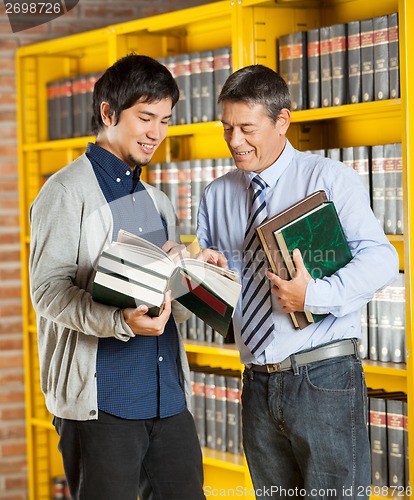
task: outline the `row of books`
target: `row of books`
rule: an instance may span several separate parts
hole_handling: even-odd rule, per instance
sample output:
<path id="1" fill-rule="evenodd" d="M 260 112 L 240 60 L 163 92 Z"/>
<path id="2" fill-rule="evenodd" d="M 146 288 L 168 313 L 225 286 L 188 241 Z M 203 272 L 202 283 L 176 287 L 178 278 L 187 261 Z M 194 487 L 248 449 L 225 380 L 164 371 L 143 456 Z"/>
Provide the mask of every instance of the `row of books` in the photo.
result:
<path id="1" fill-rule="evenodd" d="M 103 73 L 95 72 L 76 76 L 72 78 L 66 78 L 53 81 L 47 83 L 48 128 L 48 136 L 49 140 L 55 140 L 76 137 L 88 136 L 92 134 L 91 128 L 92 110 L 92 101 L 94 85 Z"/>
<path id="2" fill-rule="evenodd" d="M 197 214 L 200 201 L 205 188 L 212 180 L 223 175 L 229 171 L 235 168 L 231 158 L 220 158 L 218 159 L 198 159 L 164 163 L 149 164 L 148 169 L 148 182 L 166 193 L 175 208 L 180 223 L 180 227 L 182 234 L 195 234 L 197 218 Z"/>
<path id="3" fill-rule="evenodd" d="M 404 234 L 403 207 L 402 155 L 402 147 L 401 142 L 381 145 L 348 147 L 317 150 L 312 150 L 312 152 L 340 161 L 356 170 L 370 193 L 372 208 L 381 226 L 387 234 Z"/>
<path id="4" fill-rule="evenodd" d="M 231 47 L 223 47 L 218 49 L 180 54 L 159 59 L 168 68 L 175 78 L 180 91 L 180 97 L 173 111 L 172 124 L 177 125 L 212 121 L 221 119 L 221 113 L 217 101 L 223 85 L 232 70 L 231 53 Z"/>
<path id="5" fill-rule="evenodd" d="M 402 363 L 406 363 L 406 333 L 405 329 L 406 303 L 405 294 L 404 275 L 401 271 L 396 281 L 392 284 L 375 293 L 373 298 L 361 312 L 361 323 L 363 335 L 363 339 L 360 343 L 359 348 L 361 358 L 384 362 Z"/>
<path id="6" fill-rule="evenodd" d="M 395 98 L 400 97 L 398 13 L 392 14 L 291 33 L 279 37 L 278 48 L 279 72 L 288 84 L 291 93 L 293 110 L 309 109 Z"/>
<path id="7" fill-rule="evenodd" d="M 239 372 L 216 369 L 206 366 L 191 367 L 191 376 L 193 393 L 192 398 L 192 409 L 196 427 L 201 446 L 234 454 L 243 454 L 241 426 L 241 388 L 242 384 Z"/>
<path id="8" fill-rule="evenodd" d="M 201 342 L 206 342 L 207 344 L 216 346 L 226 344 L 234 344 L 234 333 L 230 330 L 226 337 L 225 337 L 215 330 L 194 314 L 192 314 L 190 318 L 187 320 L 178 324 L 179 333 L 183 339 Z"/>
<path id="9" fill-rule="evenodd" d="M 368 389 L 369 403 L 369 422 L 371 453 L 372 486 L 380 488 L 384 487 L 387 491 L 386 496 L 403 496 L 409 485 L 408 462 L 408 448 L 407 444 L 408 432 L 407 401 L 406 393 L 398 392 L 391 393 L 380 390 Z"/>

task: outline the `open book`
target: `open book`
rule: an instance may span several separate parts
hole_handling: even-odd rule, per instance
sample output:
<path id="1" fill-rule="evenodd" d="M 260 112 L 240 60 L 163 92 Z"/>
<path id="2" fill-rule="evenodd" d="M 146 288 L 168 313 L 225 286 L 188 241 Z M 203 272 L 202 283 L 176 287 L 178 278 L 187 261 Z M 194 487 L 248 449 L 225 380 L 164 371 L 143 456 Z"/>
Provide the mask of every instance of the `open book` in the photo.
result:
<path id="1" fill-rule="evenodd" d="M 162 249 L 142 238 L 121 229 L 118 234 L 118 240 L 105 249 L 99 259 L 92 292 L 93 297 L 96 301 L 122 308 L 133 307 L 144 304 L 150 308 L 148 314 L 156 316 L 162 313 L 166 291 L 171 290 L 172 297 L 204 321 L 222 335 L 226 336 L 241 290 L 238 273 L 192 258 L 185 258 L 176 263 Z"/>

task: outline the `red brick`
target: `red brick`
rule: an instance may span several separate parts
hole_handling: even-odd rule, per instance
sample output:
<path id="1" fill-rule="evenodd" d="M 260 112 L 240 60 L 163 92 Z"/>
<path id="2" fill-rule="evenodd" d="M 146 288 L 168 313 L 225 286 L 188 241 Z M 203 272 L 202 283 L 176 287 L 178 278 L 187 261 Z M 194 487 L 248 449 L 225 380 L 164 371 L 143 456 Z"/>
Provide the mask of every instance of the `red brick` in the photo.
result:
<path id="1" fill-rule="evenodd" d="M 14 75 L 2 74 L 0 71 L 0 87 L 3 87 L 15 88 L 16 84 L 16 79 Z"/>
<path id="2" fill-rule="evenodd" d="M 5 427 L 0 427 L 0 439 L 6 439 L 21 438 L 25 437 L 26 433 L 25 430 L 25 426 L 23 423 L 20 425 L 10 425 L 4 428 Z"/>
<path id="3" fill-rule="evenodd" d="M 20 267 L 15 266 L 17 267 L 7 268 L 0 268 L 0 281 L 9 280 L 19 280 L 21 277 L 21 271 Z"/>
<path id="4" fill-rule="evenodd" d="M 27 479 L 23 476 L 19 477 L 15 477 L 8 479 L 6 479 L 5 484 L 6 491 L 7 490 L 18 490 L 23 489 L 27 487 Z"/>
<path id="5" fill-rule="evenodd" d="M 4 316 L 0 322 L 0 335 L 8 334 L 13 333 L 21 333 L 23 328 L 22 321 L 21 319 L 14 319 L 10 321 L 6 321 Z M 1 379 L 1 373 L 0 375 L 0 381 Z M 21 307 L 20 310 L 21 312 Z M 9 317 L 11 316 L 10 314 Z"/>
<path id="6" fill-rule="evenodd" d="M 20 368 L 22 369 L 11 371 L 5 371 L 1 373 L 0 374 L 0 387 L 10 386 L 15 385 L 20 385 L 24 383 L 24 377 L 23 368 Z M 0 417 L 0 421 L 2 420 Z"/>
<path id="7" fill-rule="evenodd" d="M 1 246 L 0 247 L 0 262 L 18 262 L 20 259 L 20 250 L 16 249 L 17 250 L 11 250 L 7 251 L 3 250 Z"/>
<path id="8" fill-rule="evenodd" d="M 19 456 L 25 455 L 26 451 L 26 447 L 25 443 L 17 443 L 13 444 L 10 444 L 4 445 L 0 448 L 2 448 L 2 453 L 4 457 L 14 456 L 18 457 Z"/>
<path id="9" fill-rule="evenodd" d="M 19 420 L 24 421 L 25 419 L 25 409 L 24 407 L 20 407 L 18 408 L 0 409 L 0 419 L 2 422 L 9 421 L 14 421 Z"/>
<path id="10" fill-rule="evenodd" d="M 22 314 L 22 307 L 20 303 L 5 304 L 0 302 L 0 318 L 19 316 Z M 0 326 L 2 322 L 3 321 L 0 321 Z M 1 325 L 0 327 L 0 332 L 1 330 Z"/>
<path id="11" fill-rule="evenodd" d="M 26 469 L 27 465 L 27 461 L 20 458 L 21 459 L 15 459 L 0 461 L 0 474 L 6 474 L 4 473 L 14 474 L 20 472 L 24 472 Z"/>
<path id="12" fill-rule="evenodd" d="M 13 355 L 9 353 L 3 354 L 5 353 L 0 352 L 0 370 L 5 369 L 15 368 L 21 366 L 23 362 L 23 354 L 21 350 L 20 352 L 22 353 Z M 17 349 L 17 344 L 19 343 L 10 342 L 10 346 L 11 346 L 13 350 Z M 0 401 L 2 396 L 0 391 Z"/>
<path id="13" fill-rule="evenodd" d="M 1 226 L 6 227 L 15 227 L 19 226 L 20 220 L 19 214 L 5 214 L 7 215 L 2 215 L 2 222 Z M 0 180 L 0 187 L 1 185 L 2 184 Z"/>
<path id="14" fill-rule="evenodd" d="M 113 23 L 121 18 L 130 20 L 135 18 L 137 14 L 136 8 L 120 7 L 106 7 L 99 5 L 101 6 L 90 6 L 82 7 L 82 17 L 91 18 L 106 18 L 113 19 Z"/>
<path id="15" fill-rule="evenodd" d="M 0 176 L 3 175 L 8 175 L 13 174 L 15 175 L 18 171 L 18 166 L 17 159 L 15 162 L 11 161 L 2 161 L 0 158 Z"/>
<path id="16" fill-rule="evenodd" d="M 13 158 L 17 158 L 17 146 L 5 146 L 1 145 L 0 148 L 0 157 L 5 158 L 9 158 L 9 159 Z M 0 192 L 2 192 L 1 189 Z"/>
<path id="17" fill-rule="evenodd" d="M 23 339 L 21 338 L 8 339 L 0 338 L 0 368 L 7 368 L 12 367 L 12 368 L 20 366 L 21 356 L 15 358 L 15 360 L 10 362 L 8 367 L 7 365 L 2 363 L 2 358 L 13 358 L 5 352 L 7 351 L 22 351 L 23 347 Z"/>

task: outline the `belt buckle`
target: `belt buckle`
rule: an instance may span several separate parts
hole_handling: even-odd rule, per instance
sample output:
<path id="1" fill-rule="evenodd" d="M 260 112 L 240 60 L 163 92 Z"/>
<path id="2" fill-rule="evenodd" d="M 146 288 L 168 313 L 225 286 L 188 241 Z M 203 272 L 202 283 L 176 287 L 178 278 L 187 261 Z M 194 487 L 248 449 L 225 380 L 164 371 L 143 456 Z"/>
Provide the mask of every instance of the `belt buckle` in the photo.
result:
<path id="1" fill-rule="evenodd" d="M 267 364 L 266 367 L 268 373 L 273 373 L 281 371 L 281 363 L 279 362 L 280 363 Z"/>

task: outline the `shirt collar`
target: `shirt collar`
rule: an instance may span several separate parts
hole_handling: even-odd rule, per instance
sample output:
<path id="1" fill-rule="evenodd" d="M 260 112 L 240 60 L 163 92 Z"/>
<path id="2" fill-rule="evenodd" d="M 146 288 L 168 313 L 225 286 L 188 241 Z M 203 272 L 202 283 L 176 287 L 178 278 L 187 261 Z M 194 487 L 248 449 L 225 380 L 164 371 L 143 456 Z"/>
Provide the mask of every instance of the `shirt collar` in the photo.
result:
<path id="1" fill-rule="evenodd" d="M 268 187 L 273 188 L 288 166 L 291 162 L 293 158 L 294 154 L 294 149 L 290 142 L 287 140 L 284 148 L 281 154 L 275 162 L 263 171 L 260 173 L 260 177 L 265 181 Z M 246 179 L 246 189 L 250 188 L 251 181 L 257 174 L 254 172 L 246 172 L 245 181 Z"/>
<path id="2" fill-rule="evenodd" d="M 91 158 L 115 181 L 120 182 L 116 179 L 124 179 L 126 175 L 132 180 L 133 174 L 132 169 L 124 162 L 109 151 L 93 143 L 89 142 L 86 149 L 86 154 Z M 140 166 L 136 166 L 140 178 L 142 169 Z"/>

